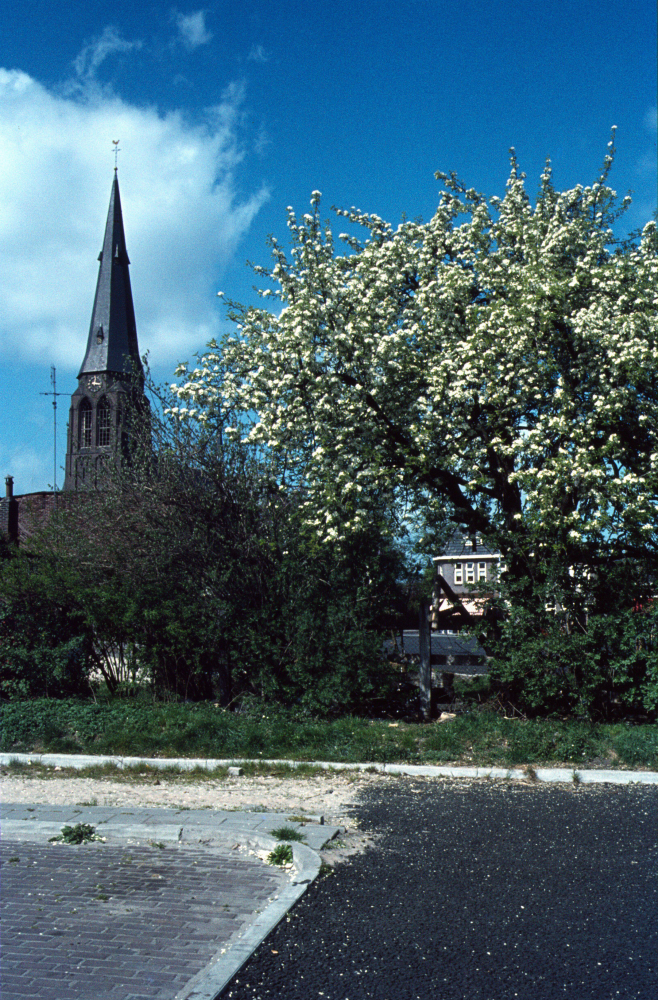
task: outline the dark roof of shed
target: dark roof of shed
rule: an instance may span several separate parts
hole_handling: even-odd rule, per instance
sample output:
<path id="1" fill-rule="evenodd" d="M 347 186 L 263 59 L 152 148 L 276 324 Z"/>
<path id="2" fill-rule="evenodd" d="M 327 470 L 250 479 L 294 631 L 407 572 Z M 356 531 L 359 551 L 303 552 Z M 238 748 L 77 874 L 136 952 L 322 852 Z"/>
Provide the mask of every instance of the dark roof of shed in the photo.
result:
<path id="1" fill-rule="evenodd" d="M 431 655 L 479 655 L 484 656 L 485 652 L 475 639 L 452 635 L 441 634 L 434 631 L 431 634 Z M 404 630 L 401 637 L 397 637 L 397 645 L 403 645 L 404 653 L 413 656 L 420 654 L 419 641 L 419 635 L 417 630 Z"/>

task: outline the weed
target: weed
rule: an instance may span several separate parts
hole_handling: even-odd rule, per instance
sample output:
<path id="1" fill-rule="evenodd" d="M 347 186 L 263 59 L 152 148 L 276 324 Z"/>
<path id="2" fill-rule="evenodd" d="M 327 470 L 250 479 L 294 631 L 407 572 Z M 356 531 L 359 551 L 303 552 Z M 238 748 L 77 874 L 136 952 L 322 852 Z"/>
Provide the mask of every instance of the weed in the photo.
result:
<path id="1" fill-rule="evenodd" d="M 281 843 L 271 851 L 267 857 L 267 861 L 270 865 L 285 866 L 293 863 L 293 852 L 291 844 L 287 843 Z"/>
<path id="2" fill-rule="evenodd" d="M 575 769 L 572 774 L 572 781 L 574 785 L 579 785 L 582 781 L 581 775 L 580 775 Z"/>
<path id="3" fill-rule="evenodd" d="M 130 773 L 130 769 L 124 769 L 120 768 L 114 763 L 101 763 L 103 764 L 92 765 L 79 769 L 75 769 L 73 776 L 97 779 L 103 778 L 124 779 L 126 775 L 126 772 Z"/>
<path id="4" fill-rule="evenodd" d="M 87 801 L 83 801 L 76 804 L 79 806 L 86 807 L 93 807 L 98 806 L 98 801 L 96 797 L 95 797 Z"/>
<path id="5" fill-rule="evenodd" d="M 31 763 L 23 762 L 17 759 L 13 758 L 7 763 L 6 768 L 11 772 L 20 774 L 30 769 Z"/>
<path id="6" fill-rule="evenodd" d="M 20 858 L 17 856 L 13 856 L 8 859 L 9 864 L 10 863 L 16 863 L 20 862 Z"/>
<path id="7" fill-rule="evenodd" d="M 287 770 L 292 772 L 293 776 L 298 777 L 314 777 L 326 772 L 326 770 L 315 765 L 307 763 L 302 763 L 292 769 L 289 764 L 286 766 Z"/>
<path id="8" fill-rule="evenodd" d="M 320 866 L 319 873 L 320 876 L 323 877 L 329 876 L 335 874 L 335 870 L 331 865 L 324 861 L 322 861 Z"/>
<path id="9" fill-rule="evenodd" d="M 149 844 L 153 847 L 158 848 L 158 849 L 163 850 L 165 849 L 165 843 L 160 841 L 149 840 Z"/>
<path id="10" fill-rule="evenodd" d="M 538 782 L 537 772 L 533 766 L 529 765 L 525 769 L 525 774 L 527 779 L 531 782 Z"/>
<path id="11" fill-rule="evenodd" d="M 291 815 L 287 817 L 288 822 L 304 823 L 308 822 L 308 817 L 301 815 Z"/>
<path id="12" fill-rule="evenodd" d="M 283 826 L 271 831 L 271 835 L 278 840 L 294 841 L 299 842 L 304 842 L 306 839 L 304 835 L 300 833 L 297 829 L 291 826 Z"/>
<path id="13" fill-rule="evenodd" d="M 95 833 L 95 827 L 84 823 L 79 823 L 74 826 L 70 826 L 66 825 L 62 827 L 61 834 L 53 837 L 49 838 L 49 842 L 62 842 L 73 845 L 79 845 L 86 842 L 99 841 L 105 840 Z"/>

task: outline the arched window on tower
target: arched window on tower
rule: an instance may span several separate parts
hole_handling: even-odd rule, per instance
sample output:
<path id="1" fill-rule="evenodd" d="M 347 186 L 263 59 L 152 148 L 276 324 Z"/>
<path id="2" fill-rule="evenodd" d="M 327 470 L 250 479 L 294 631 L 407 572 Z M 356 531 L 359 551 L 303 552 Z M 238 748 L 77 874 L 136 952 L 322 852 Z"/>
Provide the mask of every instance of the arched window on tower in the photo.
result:
<path id="1" fill-rule="evenodd" d="M 98 447 L 106 447 L 110 445 L 111 437 L 111 410 L 110 403 L 104 395 L 100 400 L 97 407 L 96 422 L 96 443 Z"/>
<path id="2" fill-rule="evenodd" d="M 79 407 L 78 427 L 79 445 L 80 448 L 90 448 L 92 443 L 92 407 L 90 401 L 85 397 Z"/>

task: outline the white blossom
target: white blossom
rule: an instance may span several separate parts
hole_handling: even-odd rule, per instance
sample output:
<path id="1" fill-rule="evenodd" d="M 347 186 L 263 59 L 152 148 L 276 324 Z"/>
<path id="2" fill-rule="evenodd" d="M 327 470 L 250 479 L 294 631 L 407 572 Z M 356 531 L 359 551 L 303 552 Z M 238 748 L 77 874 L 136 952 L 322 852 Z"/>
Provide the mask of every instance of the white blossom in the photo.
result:
<path id="1" fill-rule="evenodd" d="M 340 234 L 348 252 L 336 254 L 332 232 L 319 220 L 319 191 L 312 192 L 313 213 L 297 218 L 289 207 L 290 254 L 272 240 L 273 267 L 258 269 L 283 307 L 278 315 L 258 307 L 236 310 L 237 330 L 190 370 L 181 365 L 176 393 L 196 419 L 211 404 L 242 412 L 247 439 L 285 455 L 295 483 L 304 488 L 309 521 L 325 539 L 344 535 L 376 497 L 393 504 L 414 502 L 419 511 L 446 504 L 466 527 L 503 534 L 512 546 L 522 532 L 578 547 L 613 540 L 655 544 L 658 521 L 658 294 L 658 237 L 653 222 L 645 227 L 639 243 L 615 248 L 605 213 L 614 195 L 606 184 L 609 162 L 595 185 L 556 192 L 547 163 L 536 204 L 531 204 L 514 157 L 505 197 L 488 199 L 460 185 L 452 174 L 437 174 L 445 186 L 434 217 L 427 223 L 404 222 L 395 230 L 378 217 L 352 209 L 337 212 L 362 229 L 362 238 Z"/>

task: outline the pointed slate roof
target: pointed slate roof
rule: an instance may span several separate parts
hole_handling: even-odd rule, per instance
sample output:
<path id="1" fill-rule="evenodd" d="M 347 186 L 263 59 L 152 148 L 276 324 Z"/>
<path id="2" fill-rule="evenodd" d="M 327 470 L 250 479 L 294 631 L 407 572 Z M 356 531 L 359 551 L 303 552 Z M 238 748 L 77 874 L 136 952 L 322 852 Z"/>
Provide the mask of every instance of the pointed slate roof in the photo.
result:
<path id="1" fill-rule="evenodd" d="M 103 248 L 99 256 L 100 266 L 86 352 L 78 377 L 84 374 L 109 372 L 130 375 L 142 371 L 137 338 L 134 310 L 129 272 L 129 260 L 126 247 L 117 174 L 115 170 L 104 237 Z"/>

